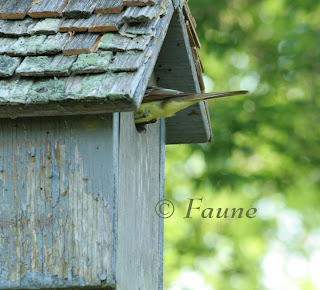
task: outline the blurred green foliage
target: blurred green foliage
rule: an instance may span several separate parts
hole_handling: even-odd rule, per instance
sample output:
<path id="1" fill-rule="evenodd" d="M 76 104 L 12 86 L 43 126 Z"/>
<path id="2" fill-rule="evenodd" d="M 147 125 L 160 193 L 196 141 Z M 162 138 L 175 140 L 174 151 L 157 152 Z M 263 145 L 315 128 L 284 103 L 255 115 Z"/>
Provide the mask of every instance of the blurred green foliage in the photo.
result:
<path id="1" fill-rule="evenodd" d="M 200 53 L 205 70 L 208 89 L 214 91 L 248 89 L 253 93 L 248 96 L 240 96 L 209 102 L 214 138 L 213 142 L 209 144 L 167 146 L 166 181 L 166 197 L 175 203 L 176 211 L 173 217 L 165 221 L 164 289 L 206 289 L 202 286 L 195 287 L 187 279 L 182 283 L 184 273 L 197 273 L 208 289 L 320 289 L 319 271 L 320 267 L 320 93 L 320 2 L 315 0 L 268 0 L 264 1 L 242 0 L 190 0 L 189 5 L 198 24 L 197 30 L 202 46 Z M 257 219 L 201 219 L 200 214 L 191 219 L 184 219 L 189 198 L 196 198 L 203 197 L 202 207 L 225 208 L 258 208 Z"/>

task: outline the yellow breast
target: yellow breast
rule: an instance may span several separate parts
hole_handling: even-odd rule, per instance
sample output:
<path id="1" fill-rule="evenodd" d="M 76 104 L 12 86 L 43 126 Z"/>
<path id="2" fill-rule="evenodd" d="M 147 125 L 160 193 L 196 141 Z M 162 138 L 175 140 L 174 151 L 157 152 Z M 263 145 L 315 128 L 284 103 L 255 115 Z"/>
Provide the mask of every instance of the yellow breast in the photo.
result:
<path id="1" fill-rule="evenodd" d="M 165 118 L 174 116 L 175 113 L 191 105 L 194 102 L 186 101 L 181 101 L 177 102 L 175 101 L 171 101 L 163 103 L 162 101 L 156 101 L 158 102 L 154 102 L 146 103 L 141 105 L 140 108 L 135 111 L 135 123 L 142 123 L 159 118 Z"/>

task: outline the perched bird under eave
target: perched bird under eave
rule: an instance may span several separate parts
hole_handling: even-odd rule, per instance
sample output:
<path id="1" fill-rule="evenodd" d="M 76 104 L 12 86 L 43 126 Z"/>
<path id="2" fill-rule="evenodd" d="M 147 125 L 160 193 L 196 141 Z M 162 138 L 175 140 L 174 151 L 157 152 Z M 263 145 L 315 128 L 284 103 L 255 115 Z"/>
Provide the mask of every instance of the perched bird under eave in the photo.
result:
<path id="1" fill-rule="evenodd" d="M 191 93 L 184 93 L 176 90 L 166 89 L 158 87 L 148 87 L 141 105 L 134 113 L 134 119 L 136 124 L 144 124 L 153 123 L 159 118 L 165 118 L 174 116 L 177 112 L 186 108 L 200 101 L 237 95 L 248 94 L 250 91 L 236 91 L 218 92 L 197 94 Z"/>

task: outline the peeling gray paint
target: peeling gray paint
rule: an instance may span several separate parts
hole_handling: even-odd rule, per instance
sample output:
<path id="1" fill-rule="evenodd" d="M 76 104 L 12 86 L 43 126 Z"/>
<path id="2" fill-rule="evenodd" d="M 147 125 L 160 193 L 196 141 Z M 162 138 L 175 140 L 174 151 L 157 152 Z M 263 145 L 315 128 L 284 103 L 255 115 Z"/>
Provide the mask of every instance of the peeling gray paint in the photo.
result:
<path id="1" fill-rule="evenodd" d="M 10 120 L 0 120 L 0 259 L 0 289 L 27 289 L 90 286 L 101 286 L 101 277 L 106 277 L 104 284 L 111 287 L 115 282 L 115 207 L 115 182 L 117 153 L 115 143 L 112 115 L 88 116 L 60 118 L 41 118 Z"/>

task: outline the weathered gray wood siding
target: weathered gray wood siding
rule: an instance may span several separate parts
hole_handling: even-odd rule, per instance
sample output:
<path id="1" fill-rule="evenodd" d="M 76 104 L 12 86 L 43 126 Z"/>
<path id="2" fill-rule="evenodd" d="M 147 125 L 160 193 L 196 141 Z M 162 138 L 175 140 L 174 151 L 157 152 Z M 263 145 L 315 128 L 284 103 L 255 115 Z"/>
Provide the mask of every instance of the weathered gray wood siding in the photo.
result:
<path id="1" fill-rule="evenodd" d="M 15 120 L 0 119 L 0 289 L 108 289 L 112 287 L 123 290 L 130 289 L 162 289 L 163 222 L 155 213 L 154 209 L 157 202 L 164 197 L 164 168 L 165 136 L 163 120 L 147 126 L 146 132 L 138 133 L 133 122 L 133 113 L 110 114 L 46 118 L 23 118 Z"/>
<path id="2" fill-rule="evenodd" d="M 118 252 L 117 265 L 118 289 L 162 289 L 162 261 L 163 239 L 163 221 L 155 214 L 155 206 L 163 198 L 164 192 L 164 164 L 165 138 L 164 125 L 162 120 L 146 126 L 146 132 L 137 133 L 133 120 L 133 113 L 120 113 L 119 174 L 119 198 L 118 227 Z"/>
<path id="3" fill-rule="evenodd" d="M 116 261 L 117 231 L 116 227 L 117 211 L 116 207 L 118 163 L 118 113 L 112 114 L 92 116 L 43 118 L 25 118 L 14 120 L 0 119 L 0 289 L 25 289 L 115 285 L 116 280 Z"/>

